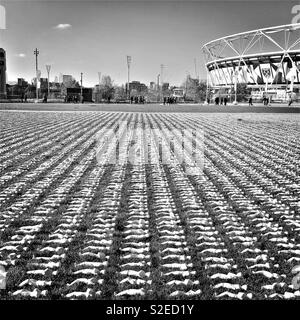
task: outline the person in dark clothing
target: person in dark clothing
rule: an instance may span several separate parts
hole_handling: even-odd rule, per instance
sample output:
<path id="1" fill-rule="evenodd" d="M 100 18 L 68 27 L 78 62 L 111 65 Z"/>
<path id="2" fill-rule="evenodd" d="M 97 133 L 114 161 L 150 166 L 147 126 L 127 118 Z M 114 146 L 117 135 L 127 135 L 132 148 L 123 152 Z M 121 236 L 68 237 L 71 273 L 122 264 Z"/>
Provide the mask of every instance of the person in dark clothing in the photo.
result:
<path id="1" fill-rule="evenodd" d="M 216 105 L 219 105 L 220 100 L 219 97 L 216 97 L 215 100 Z"/>
<path id="2" fill-rule="evenodd" d="M 165 96 L 163 99 L 163 104 L 165 105 L 167 100 Z"/>
<path id="3" fill-rule="evenodd" d="M 130 98 L 130 103 L 133 104 L 134 97 L 132 95 Z"/>
<path id="4" fill-rule="evenodd" d="M 24 93 L 22 93 L 21 97 L 21 101 L 23 104 L 24 98 Z"/>
<path id="5" fill-rule="evenodd" d="M 253 101 L 251 96 L 250 95 L 249 102 L 249 106 L 253 106 L 252 100 Z"/>
<path id="6" fill-rule="evenodd" d="M 44 94 L 43 101 L 43 103 L 47 103 L 47 94 Z"/>
<path id="7" fill-rule="evenodd" d="M 224 97 L 224 104 L 226 107 L 227 103 L 227 97 Z"/>
<path id="8" fill-rule="evenodd" d="M 292 93 L 291 95 L 290 93 L 288 106 L 292 106 L 291 105 L 293 102 Z"/>

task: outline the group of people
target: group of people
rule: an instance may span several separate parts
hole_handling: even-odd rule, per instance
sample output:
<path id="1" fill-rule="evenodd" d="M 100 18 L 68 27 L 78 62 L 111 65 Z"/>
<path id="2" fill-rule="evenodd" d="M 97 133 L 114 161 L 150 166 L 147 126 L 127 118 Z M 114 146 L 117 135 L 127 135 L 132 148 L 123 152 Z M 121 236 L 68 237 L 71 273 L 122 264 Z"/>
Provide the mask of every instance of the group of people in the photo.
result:
<path id="1" fill-rule="evenodd" d="M 271 106 L 271 97 L 263 96 L 263 105 L 267 106 Z"/>
<path id="2" fill-rule="evenodd" d="M 177 103 L 177 97 L 173 97 L 167 96 L 169 97 L 164 97 L 163 99 L 163 103 L 164 105 L 168 104 L 166 105 Z"/>
<path id="3" fill-rule="evenodd" d="M 23 104 L 23 102 L 27 103 L 27 99 L 28 97 L 26 93 L 22 93 L 21 97 L 21 101 Z"/>
<path id="4" fill-rule="evenodd" d="M 143 96 L 131 96 L 130 99 L 131 104 L 135 103 L 136 104 L 141 103 L 139 104 L 144 104 L 146 101 L 145 97 Z"/>
<path id="5" fill-rule="evenodd" d="M 66 103 L 80 103 L 78 102 L 84 103 L 84 101 L 83 96 L 80 102 L 80 97 L 77 95 L 66 95 L 64 101 Z"/>
<path id="6" fill-rule="evenodd" d="M 227 97 L 216 97 L 215 100 L 215 104 L 218 105 L 222 105 L 226 106 L 228 101 Z"/>

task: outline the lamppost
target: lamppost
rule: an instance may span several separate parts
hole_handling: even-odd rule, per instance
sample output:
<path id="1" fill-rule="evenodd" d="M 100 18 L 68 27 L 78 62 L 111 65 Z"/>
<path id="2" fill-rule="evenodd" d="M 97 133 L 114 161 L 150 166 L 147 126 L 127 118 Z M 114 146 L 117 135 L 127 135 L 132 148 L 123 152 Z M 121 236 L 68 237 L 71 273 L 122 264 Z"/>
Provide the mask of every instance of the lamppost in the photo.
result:
<path id="1" fill-rule="evenodd" d="M 128 92 L 128 98 L 130 101 L 130 68 L 131 60 L 132 60 L 131 56 L 127 56 L 127 60 L 128 76 L 128 84 L 127 88 Z"/>
<path id="2" fill-rule="evenodd" d="M 37 48 L 34 50 L 34 54 L 36 57 L 36 102 L 38 102 L 38 58 L 39 52 Z"/>
<path id="3" fill-rule="evenodd" d="M 83 99 L 83 93 L 82 80 L 83 73 L 81 71 L 81 81 L 80 79 L 81 85 L 81 103 Z"/>
<path id="4" fill-rule="evenodd" d="M 236 70 L 234 74 L 235 81 L 234 85 L 235 97 L 233 104 L 236 105 L 238 104 L 237 99 L 237 85 L 238 71 Z"/>
<path id="5" fill-rule="evenodd" d="M 49 99 L 50 91 L 50 82 L 49 84 L 50 79 L 50 75 L 51 65 L 46 65 L 46 68 L 48 76 L 48 97 Z"/>
<path id="6" fill-rule="evenodd" d="M 98 87 L 99 91 L 98 89 L 99 96 L 98 97 L 98 102 L 100 102 L 100 92 L 101 78 L 101 72 L 98 72 L 98 76 L 99 84 L 98 83 L 99 89 Z"/>
<path id="7" fill-rule="evenodd" d="M 205 105 L 209 104 L 208 103 L 209 88 L 208 82 L 208 78 L 207 77 L 206 84 L 206 96 L 204 104 Z"/>

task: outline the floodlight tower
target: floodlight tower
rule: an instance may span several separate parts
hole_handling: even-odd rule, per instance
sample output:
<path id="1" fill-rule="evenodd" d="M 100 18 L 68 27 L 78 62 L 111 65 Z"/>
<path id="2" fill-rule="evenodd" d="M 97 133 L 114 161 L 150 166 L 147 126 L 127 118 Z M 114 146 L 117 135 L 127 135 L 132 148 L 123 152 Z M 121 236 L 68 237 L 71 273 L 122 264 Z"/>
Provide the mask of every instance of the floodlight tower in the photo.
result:
<path id="1" fill-rule="evenodd" d="M 38 102 L 38 58 L 39 52 L 37 48 L 34 50 L 34 54 L 36 58 L 35 63 L 36 61 L 36 102 Z"/>
<path id="2" fill-rule="evenodd" d="M 128 88 L 127 86 L 128 90 L 128 98 L 130 101 L 130 67 L 132 59 L 131 56 L 127 56 L 127 60 L 128 76 Z"/>

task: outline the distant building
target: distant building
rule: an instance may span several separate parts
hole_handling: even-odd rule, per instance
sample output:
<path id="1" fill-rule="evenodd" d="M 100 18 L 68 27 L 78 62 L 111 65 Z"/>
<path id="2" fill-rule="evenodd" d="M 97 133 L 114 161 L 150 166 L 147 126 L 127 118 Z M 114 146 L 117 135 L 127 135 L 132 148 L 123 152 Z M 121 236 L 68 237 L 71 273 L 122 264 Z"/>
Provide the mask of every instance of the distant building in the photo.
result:
<path id="1" fill-rule="evenodd" d="M 155 82 L 150 82 L 150 88 L 151 90 L 155 90 L 156 86 Z"/>
<path id="2" fill-rule="evenodd" d="M 169 89 L 169 83 L 163 83 L 162 85 L 162 89 L 163 93 L 164 91 L 168 91 Z"/>
<path id="3" fill-rule="evenodd" d="M 181 88 L 173 88 L 173 92 L 172 96 L 175 97 L 179 98 L 183 98 L 185 93 L 185 90 Z"/>
<path id="4" fill-rule="evenodd" d="M 147 92 L 148 90 L 147 86 L 145 84 L 141 83 L 138 81 L 133 81 L 129 83 L 129 87 L 130 91 L 134 91 L 133 90 L 137 92 L 138 94 Z"/>
<path id="5" fill-rule="evenodd" d="M 46 78 L 40 78 L 40 88 L 43 93 L 46 93 L 48 90 L 48 79 Z"/>
<path id="6" fill-rule="evenodd" d="M 59 76 L 59 80 L 58 82 L 62 84 L 66 87 L 70 87 L 72 82 L 73 82 L 74 78 L 73 79 L 72 75 L 67 75 L 60 73 Z M 57 79 L 57 78 L 56 76 L 55 83 Z"/>
<path id="7" fill-rule="evenodd" d="M 73 81 L 73 77 L 70 75 L 62 75 L 62 83 L 63 83 L 65 87 L 70 87 Z"/>
<path id="8" fill-rule="evenodd" d="M 4 49 L 2 48 L 0 48 L 0 100 L 2 97 L 2 99 L 7 97 L 6 86 L 6 54 Z"/>
<path id="9" fill-rule="evenodd" d="M 18 78 L 17 81 L 17 83 L 18 87 L 25 88 L 28 86 L 28 82 L 26 81 L 24 81 L 26 80 L 22 78 Z"/>
<path id="10" fill-rule="evenodd" d="M 43 85 L 47 84 L 48 86 L 48 78 L 40 78 L 41 86 L 43 83 Z"/>

